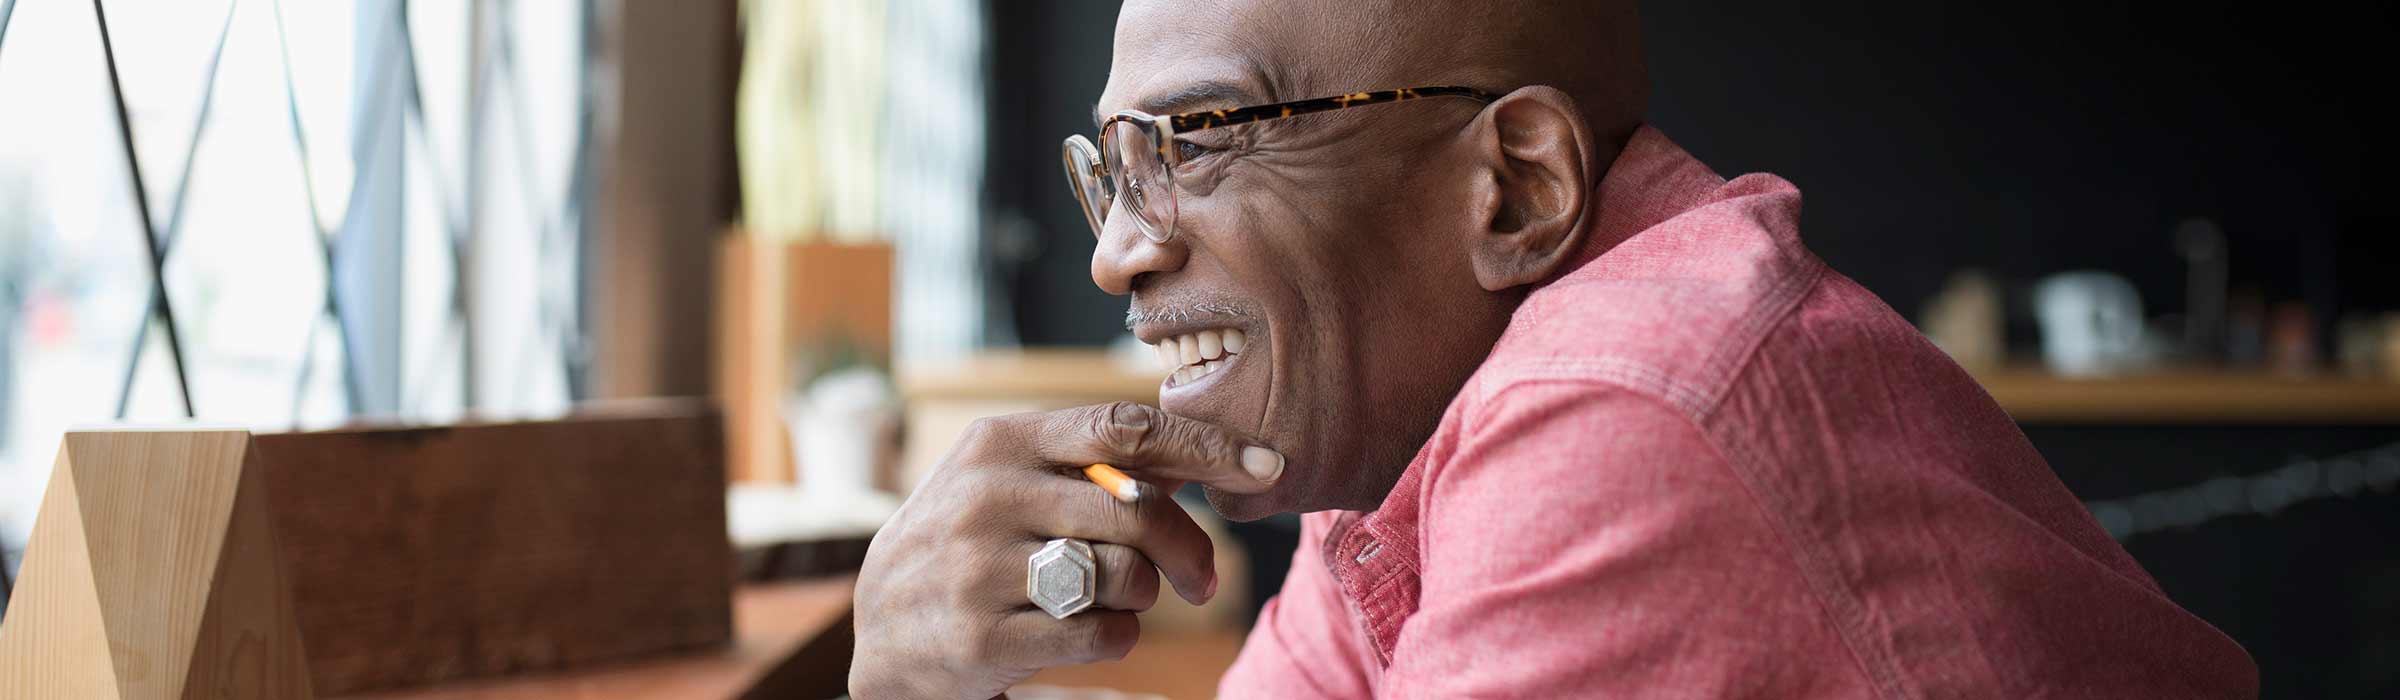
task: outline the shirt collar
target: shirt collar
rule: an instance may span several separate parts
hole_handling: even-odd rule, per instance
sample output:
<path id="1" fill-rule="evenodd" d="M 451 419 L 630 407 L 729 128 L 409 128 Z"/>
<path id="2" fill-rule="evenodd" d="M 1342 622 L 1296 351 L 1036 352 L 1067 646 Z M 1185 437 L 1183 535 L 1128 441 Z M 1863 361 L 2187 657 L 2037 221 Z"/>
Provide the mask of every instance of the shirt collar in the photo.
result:
<path id="1" fill-rule="evenodd" d="M 1613 162 L 1597 189 L 1598 209 L 1589 237 L 1575 259 L 1560 269 L 1560 276 L 1577 270 L 1637 234 L 1707 202 L 1727 181 L 1650 125 L 1639 127 Z"/>

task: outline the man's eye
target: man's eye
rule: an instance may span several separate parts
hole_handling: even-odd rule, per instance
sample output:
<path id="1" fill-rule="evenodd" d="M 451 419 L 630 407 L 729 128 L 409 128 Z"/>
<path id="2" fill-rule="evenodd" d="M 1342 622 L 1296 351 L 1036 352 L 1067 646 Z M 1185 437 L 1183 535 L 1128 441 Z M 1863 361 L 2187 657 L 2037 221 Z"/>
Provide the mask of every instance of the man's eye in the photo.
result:
<path id="1" fill-rule="evenodd" d="M 1177 140 L 1176 144 L 1179 161 L 1187 163 L 1195 161 L 1218 150 L 1214 148 L 1186 140 Z"/>

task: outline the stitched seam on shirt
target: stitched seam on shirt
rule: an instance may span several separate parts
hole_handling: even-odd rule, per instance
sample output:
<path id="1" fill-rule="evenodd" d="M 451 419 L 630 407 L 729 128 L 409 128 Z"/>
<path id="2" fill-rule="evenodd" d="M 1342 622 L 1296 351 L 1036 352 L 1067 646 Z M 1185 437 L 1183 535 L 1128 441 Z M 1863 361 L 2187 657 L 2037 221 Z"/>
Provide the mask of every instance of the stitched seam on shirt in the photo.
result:
<path id="1" fill-rule="evenodd" d="M 1387 591 L 1400 586 L 1421 585 L 1421 569 L 1412 563 L 1416 557 L 1423 556 L 1421 550 L 1396 560 L 1388 559 L 1382 564 L 1359 564 L 1358 571 L 1375 574 L 1373 581 L 1366 589 L 1376 608 L 1372 621 L 1373 627 L 1378 630 L 1389 628 L 1389 633 L 1371 638 L 1387 668 L 1396 653 L 1400 635 L 1399 627 L 1421 610 L 1421 590 L 1403 600 Z M 1392 532 L 1383 521 L 1361 522 L 1368 529 L 1366 541 L 1378 547 L 1387 546 L 1404 534 Z"/>
<path id="2" fill-rule="evenodd" d="M 1712 415 L 1738 379 L 1747 372 L 1752 360 L 1768 335 L 1794 313 L 1817 286 L 1827 269 L 1821 260 L 1808 255 L 1805 259 L 1806 268 L 1788 275 L 1765 295 L 1764 303 L 1742 318 L 1736 331 L 1730 334 L 1738 351 L 1712 356 L 1707 375 L 1718 379 L 1707 386 L 1708 394 L 1699 402 L 1695 420 L 1703 422 Z"/>
<path id="3" fill-rule="evenodd" d="M 1362 616 L 1367 624 L 1368 642 L 1374 649 L 1382 666 L 1388 670 L 1398 650 L 1402 625 L 1417 612 L 1417 601 L 1406 601 L 1410 609 L 1402 610 L 1403 601 L 1394 600 L 1395 596 L 1387 594 L 1390 589 L 1403 585 L 1417 576 L 1416 572 L 1396 567 L 1381 573 L 1372 583 L 1361 587 L 1364 593 L 1359 597 Z M 1390 629 L 1388 634 L 1382 631 L 1388 625 Z"/>
<path id="4" fill-rule="evenodd" d="M 1585 378 L 1600 379 L 1659 396 L 1688 413 L 1698 423 L 1711 416 L 1749 365 L 1771 331 L 1796 311 L 1829 269 L 1818 259 L 1807 258 L 1805 268 L 1788 275 L 1763 295 L 1764 302 L 1743 315 L 1728 335 L 1738 351 L 1714 355 L 1706 362 L 1704 376 L 1724 378 L 1701 385 L 1680 381 L 1653 365 L 1616 357 L 1524 361 L 1510 364 L 1497 378 L 1496 386 L 1481 387 L 1483 397 L 1494 396 L 1516 380 L 1550 378 Z"/>
<path id="5" fill-rule="evenodd" d="M 1863 605 L 1818 546 L 1822 540 L 1792 517 L 1788 495 L 1772 488 L 1758 475 L 1766 462 L 1738 441 L 1717 439 L 1710 431 L 1707 417 L 1693 418 L 1708 442 L 1726 456 L 1729 465 L 1776 528 L 1785 536 L 1802 574 L 1819 600 L 1833 618 L 1845 646 L 1876 685 L 1880 696 L 1895 700 L 1912 697 L 1897 660 L 1884 652 L 1883 647 L 1870 643 Z M 1757 367 L 1750 359 L 1763 344 L 1766 334 L 1761 334 L 1758 342 L 1744 352 L 1745 360 L 1723 385 L 1728 391 Z M 1820 290 L 1814 287 L 1809 294 L 1795 296 L 1791 309 Z M 1822 277 L 1823 264 L 1817 264 L 1818 273 L 1809 277 Z"/>
<path id="6" fill-rule="evenodd" d="M 1697 411 L 1706 397 L 1705 393 L 1678 381 L 1657 367 L 1625 358 L 1603 357 L 1553 360 L 1538 360 L 1514 363 L 1501 373 L 1495 386 L 1486 392 L 1487 399 L 1498 394 L 1519 383 L 1528 381 L 1585 379 L 1599 381 L 1663 400 L 1688 415 Z"/>
<path id="7" fill-rule="evenodd" d="M 1875 683 L 1881 697 L 1897 700 L 1914 696 L 1906 689 L 1897 660 L 1882 652 L 1881 647 L 1869 643 L 1863 606 L 1816 546 L 1817 538 L 1800 536 L 1799 524 L 1787 515 L 1788 502 L 1754 478 L 1754 467 L 1761 462 L 1755 455 L 1733 443 L 1709 439 L 1709 443 L 1727 455 L 1728 461 L 1755 501 L 1773 501 L 1759 507 L 1786 539 L 1791 552 L 1819 602 L 1833 616 L 1837 630 L 1854 659 Z"/>

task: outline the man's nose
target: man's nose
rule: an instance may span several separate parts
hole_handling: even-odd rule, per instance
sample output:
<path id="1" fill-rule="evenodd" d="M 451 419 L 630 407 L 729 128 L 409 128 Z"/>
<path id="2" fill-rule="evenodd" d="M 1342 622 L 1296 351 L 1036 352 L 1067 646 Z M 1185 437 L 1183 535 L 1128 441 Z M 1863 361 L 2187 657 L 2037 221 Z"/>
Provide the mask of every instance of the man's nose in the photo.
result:
<path id="1" fill-rule="evenodd" d="M 1133 292 L 1142 274 L 1173 271 L 1181 268 L 1188 258 L 1187 235 L 1178 235 L 1163 243 L 1155 242 L 1138 231 L 1130 215 L 1121 213 L 1108 221 L 1095 247 L 1091 263 L 1091 276 L 1097 287 L 1113 295 L 1125 295 Z"/>

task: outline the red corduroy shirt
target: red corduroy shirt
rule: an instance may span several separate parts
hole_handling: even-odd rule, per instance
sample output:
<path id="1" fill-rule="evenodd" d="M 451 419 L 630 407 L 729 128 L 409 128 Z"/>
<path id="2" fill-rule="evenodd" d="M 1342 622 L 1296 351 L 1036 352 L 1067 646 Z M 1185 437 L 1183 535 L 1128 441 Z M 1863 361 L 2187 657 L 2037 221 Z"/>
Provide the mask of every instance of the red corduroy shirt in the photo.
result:
<path id="1" fill-rule="evenodd" d="M 1595 237 L 1573 270 L 1529 295 L 1489 358 L 1469 380 L 1386 501 L 1372 513 L 1308 513 L 1285 587 L 1267 606 L 1220 690 L 1223 698 L 1938 697 L 2255 697 L 2256 667 L 2239 645 L 2176 605 L 2093 520 L 1987 392 L 1885 304 L 1805 250 L 1797 231 L 1802 196 L 1788 181 L 1760 173 L 1725 181 L 1652 128 L 1636 133 L 1603 181 Z"/>

